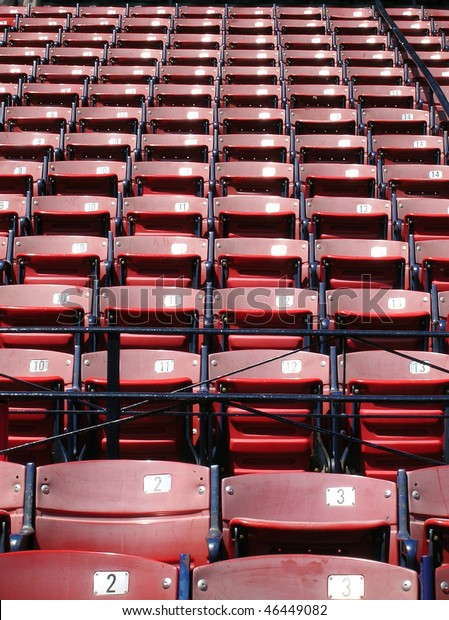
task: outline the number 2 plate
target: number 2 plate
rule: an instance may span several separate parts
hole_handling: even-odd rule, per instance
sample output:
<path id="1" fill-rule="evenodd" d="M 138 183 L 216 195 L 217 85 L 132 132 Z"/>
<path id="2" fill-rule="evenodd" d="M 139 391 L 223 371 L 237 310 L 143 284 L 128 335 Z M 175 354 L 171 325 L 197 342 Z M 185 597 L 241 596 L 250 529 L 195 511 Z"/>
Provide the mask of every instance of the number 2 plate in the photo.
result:
<path id="1" fill-rule="evenodd" d="M 129 573 L 125 571 L 118 571 L 114 572 L 110 571 L 94 572 L 94 583 L 93 587 L 94 591 L 94 595 L 98 596 L 103 595 L 124 595 L 128 593 L 129 589 Z"/>

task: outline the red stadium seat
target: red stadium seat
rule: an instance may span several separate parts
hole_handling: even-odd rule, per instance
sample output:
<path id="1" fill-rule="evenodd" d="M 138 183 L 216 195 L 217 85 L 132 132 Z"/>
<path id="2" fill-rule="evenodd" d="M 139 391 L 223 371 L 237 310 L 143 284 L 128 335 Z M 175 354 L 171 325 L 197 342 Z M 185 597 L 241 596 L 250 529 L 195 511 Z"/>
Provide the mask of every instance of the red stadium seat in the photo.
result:
<path id="1" fill-rule="evenodd" d="M 195 465 L 163 461 L 92 461 L 58 464 L 37 468 L 36 521 L 36 548 L 48 550 L 97 551 L 117 553 L 127 553 L 176 565 L 179 561 L 180 550 L 190 554 L 193 566 L 206 563 L 208 555 L 207 543 L 210 515 L 210 484 L 209 469 Z M 121 497 L 117 497 L 117 487 L 122 489 Z"/>
<path id="2" fill-rule="evenodd" d="M 167 600 L 177 599 L 177 589 L 178 569 L 174 566 L 146 558 L 130 555 L 102 552 L 57 550 L 59 551 L 33 550 L 0 555 L 0 563 L 2 572 L 5 576 L 0 587 L 0 594 L 4 599 L 15 600 Z M 18 578 L 19 574 L 23 576 L 30 585 L 25 588 Z"/>
<path id="3" fill-rule="evenodd" d="M 302 399 L 301 401 L 276 399 L 276 395 L 299 395 L 322 394 L 327 391 L 329 378 L 328 357 L 305 351 L 287 351 L 283 349 L 251 349 L 217 353 L 209 355 L 209 379 L 216 394 L 233 394 L 232 401 L 218 404 L 216 414 L 223 417 L 220 423 L 220 434 L 217 447 L 225 471 L 235 475 L 239 480 L 241 474 L 268 472 L 321 470 L 327 465 L 320 432 L 322 408 L 317 402 Z M 251 395 L 255 398 L 239 400 L 239 395 Z M 225 541 L 226 553 L 231 552 Z M 248 502 L 253 505 L 253 497 Z"/>
<path id="4" fill-rule="evenodd" d="M 222 480 L 222 500 L 223 546 L 227 557 L 257 556 L 263 554 L 295 553 L 308 556 L 317 553 L 330 556 L 361 558 L 385 562 L 396 565 L 398 559 L 396 535 L 397 527 L 396 484 L 385 480 L 376 480 L 361 476 L 308 472 L 295 473 L 277 472 L 228 477 Z M 291 502 L 292 495 L 307 498 L 306 502 Z"/>

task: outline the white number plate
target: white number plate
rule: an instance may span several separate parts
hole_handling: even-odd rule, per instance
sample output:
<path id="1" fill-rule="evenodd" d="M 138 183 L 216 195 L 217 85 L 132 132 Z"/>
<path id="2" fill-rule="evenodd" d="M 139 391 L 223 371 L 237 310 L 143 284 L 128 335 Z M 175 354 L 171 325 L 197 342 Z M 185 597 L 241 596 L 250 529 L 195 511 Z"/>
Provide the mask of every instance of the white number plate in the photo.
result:
<path id="1" fill-rule="evenodd" d="M 332 487 L 326 489 L 326 502 L 327 506 L 334 507 L 355 506 L 356 502 L 355 495 L 355 487 Z"/>
<path id="2" fill-rule="evenodd" d="M 94 572 L 94 583 L 93 587 L 94 591 L 94 595 L 98 596 L 103 595 L 124 595 L 128 593 L 129 589 L 129 573 L 125 571 L 118 571 L 114 572 L 110 571 Z"/>
<path id="3" fill-rule="evenodd" d="M 144 476 L 144 493 L 146 494 L 167 493 L 171 491 L 172 485 L 172 478 L 170 474 L 162 474 L 158 475 L 148 475 Z"/>
<path id="4" fill-rule="evenodd" d="M 328 578 L 328 599 L 345 600 L 356 600 L 363 599 L 365 595 L 364 583 L 364 579 L 363 575 L 330 575 Z"/>
<path id="5" fill-rule="evenodd" d="M 48 372 L 49 363 L 49 360 L 47 359 L 32 359 L 31 361 L 30 359 L 29 370 L 32 373 Z"/>

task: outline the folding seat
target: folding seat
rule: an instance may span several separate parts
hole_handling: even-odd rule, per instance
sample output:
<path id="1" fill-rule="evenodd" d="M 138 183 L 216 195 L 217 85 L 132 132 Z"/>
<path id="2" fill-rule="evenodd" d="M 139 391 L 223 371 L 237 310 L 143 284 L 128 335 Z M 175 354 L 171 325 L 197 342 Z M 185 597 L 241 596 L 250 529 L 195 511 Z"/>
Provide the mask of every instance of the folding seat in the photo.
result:
<path id="1" fill-rule="evenodd" d="M 348 352 L 379 348 L 402 350 L 416 350 L 427 351 L 429 338 L 425 335 L 402 335 L 395 332 L 400 330 L 421 332 L 430 331 L 431 313 L 430 294 L 414 291 L 391 289 L 371 289 L 341 288 L 326 293 L 326 315 L 321 323 L 331 330 L 330 337 L 330 343 L 335 342 L 339 350 Z M 338 337 L 338 330 L 385 330 L 387 334 L 372 336 L 364 335 L 358 338 L 356 334 Z"/>
<path id="2" fill-rule="evenodd" d="M 136 107 L 111 105 L 99 106 L 78 107 L 75 112 L 76 122 L 80 132 L 115 132 L 132 133 L 136 134 L 141 127 L 143 122 L 143 112 L 141 107 Z"/>
<path id="3" fill-rule="evenodd" d="M 198 425 L 194 415 L 195 408 L 187 398 L 170 400 L 164 397 L 169 393 L 191 395 L 199 383 L 200 373 L 200 356 L 184 351 L 147 349 L 121 349 L 118 372 L 119 376 L 111 391 L 127 393 L 126 398 L 112 400 L 106 394 L 111 388 L 108 372 L 108 351 L 101 351 L 81 356 L 81 381 L 84 392 L 105 393 L 102 397 L 91 402 L 88 412 L 90 420 L 99 423 L 135 416 L 133 420 L 99 431 L 95 439 L 96 453 L 99 458 L 125 458 L 198 462 L 199 456 L 193 441 L 198 445 Z M 149 395 L 142 398 L 142 392 Z M 162 398 L 158 398 L 157 393 L 161 393 Z M 117 547 L 110 551 L 120 551 Z M 169 561 L 177 561 L 172 556 Z"/>
<path id="4" fill-rule="evenodd" d="M 212 135 L 194 134 L 162 133 L 164 134 L 143 134 L 141 139 L 142 159 L 145 161 L 167 161 L 199 162 L 208 163 L 214 151 L 214 139 Z"/>
<path id="5" fill-rule="evenodd" d="M 136 108 L 143 105 L 148 105 L 150 94 L 149 84 L 137 83 L 135 84 L 99 84 L 89 85 L 87 89 L 87 93 L 86 97 L 88 105 L 98 107 L 105 106 L 132 107 Z"/>
<path id="6" fill-rule="evenodd" d="M 375 36 L 381 34 L 381 29 L 377 20 L 366 18 L 364 21 L 362 16 L 357 17 L 356 19 L 346 18 L 343 19 L 339 18 L 335 18 L 328 16 L 328 26 L 330 31 L 336 35 L 354 36 L 359 35 L 362 31 L 367 36 Z"/>
<path id="7" fill-rule="evenodd" d="M 24 81 L 34 80 L 35 73 L 40 65 L 33 64 L 28 62 L 21 64 L 8 64 L 10 63 L 0 64 L 0 83 L 18 83 L 21 78 Z"/>
<path id="8" fill-rule="evenodd" d="M 382 181 L 385 185 L 385 191 L 387 199 L 393 196 L 398 197 L 449 198 L 449 172 L 446 165 L 405 163 L 386 166 L 382 167 Z"/>
<path id="9" fill-rule="evenodd" d="M 240 479 L 242 474 L 256 475 L 260 472 L 271 472 L 277 476 L 286 471 L 302 472 L 323 469 L 326 464 L 320 433 L 322 411 L 319 401 L 307 400 L 308 395 L 326 393 L 328 389 L 329 371 L 327 356 L 306 351 L 290 351 L 283 349 L 249 349 L 209 354 L 209 381 L 217 395 L 224 394 L 232 395 L 232 401 L 223 401 L 214 413 L 218 416 L 221 434 L 217 440 L 217 452 L 221 457 L 223 470 Z M 224 505 L 223 520 L 227 520 L 226 505 Z M 278 395 L 291 396 L 283 400 Z M 301 398 L 295 400 L 294 394 Z"/>
<path id="10" fill-rule="evenodd" d="M 358 34 L 360 35 L 335 35 L 335 47 L 340 52 L 344 50 L 358 50 L 385 51 L 390 48 L 390 44 L 386 35 L 376 35 L 366 36 Z"/>
<path id="11" fill-rule="evenodd" d="M 122 19 L 116 16 L 106 16 L 104 17 L 73 17 L 70 21 L 70 28 L 72 32 L 96 33 L 103 32 L 114 32 L 120 28 Z"/>
<path id="12" fill-rule="evenodd" d="M 222 34 L 208 34 L 204 35 L 192 34 L 186 34 L 172 33 L 170 36 L 170 46 L 174 49 L 205 49 L 220 50 L 223 43 L 223 39 Z"/>
<path id="13" fill-rule="evenodd" d="M 173 32 L 177 34 L 221 34 L 222 32 L 223 21 L 221 17 L 211 17 L 203 18 L 199 17 L 175 17 L 173 20 Z"/>
<path id="14" fill-rule="evenodd" d="M 2 33 L 10 31 L 11 28 L 16 28 L 17 21 L 16 20 L 16 15 L 1 15 L 0 18 L 0 32 Z"/>
<path id="15" fill-rule="evenodd" d="M 346 135 L 351 134 L 355 135 L 357 126 L 357 116 L 355 110 L 340 108 L 313 108 L 305 108 L 291 109 L 289 114 L 291 127 L 294 131 L 296 135 L 301 134 L 342 134 Z"/>
<path id="16" fill-rule="evenodd" d="M 280 36 L 280 47 L 284 50 L 329 50 L 333 49 L 333 41 L 331 35 L 318 35 L 310 37 L 309 35 L 303 35 L 287 34 Z"/>
<path id="17" fill-rule="evenodd" d="M 207 231 L 208 203 L 207 198 L 195 197 L 190 195 L 164 194 L 126 198 L 123 202 L 123 228 L 128 235 L 171 235 L 204 237 Z"/>
<path id="18" fill-rule="evenodd" d="M 84 47 L 80 48 L 74 47 L 51 47 L 48 52 L 48 58 L 49 64 L 55 65 L 74 66 L 93 66 L 95 67 L 106 62 L 105 50 L 97 47 Z"/>
<path id="19" fill-rule="evenodd" d="M 1 555 L 0 562 L 2 572 L 9 577 L 3 581 L 0 590 L 1 597 L 13 600 L 130 600 L 172 600 L 177 599 L 178 568 L 147 558 L 130 555 L 88 551 L 77 551 L 59 550 L 55 551 L 33 550 Z M 25 588 L 18 579 L 19 574 L 33 585 Z"/>
<path id="20" fill-rule="evenodd" d="M 313 37 L 317 35 L 324 35 L 328 34 L 328 30 L 326 21 L 319 19 L 278 19 L 278 31 L 280 35 L 307 35 Z"/>
<path id="21" fill-rule="evenodd" d="M 125 17 L 126 13 L 126 7 L 108 6 L 79 6 L 78 13 L 77 17 L 82 18 L 98 18 L 101 22 L 104 18 L 108 19 L 112 16 L 118 16 Z"/>
<path id="22" fill-rule="evenodd" d="M 420 51 L 419 56 L 423 61 L 427 67 L 431 68 L 438 67 L 443 68 L 447 68 L 449 59 L 449 51 L 434 52 L 436 51 Z M 405 60 L 405 65 L 409 66 L 414 64 L 410 57 Z"/>
<path id="23" fill-rule="evenodd" d="M 253 133 L 264 134 L 276 134 L 280 135 L 285 133 L 286 125 L 286 113 L 284 109 L 252 107 L 228 107 L 218 109 L 218 124 L 219 134 Z"/>
<path id="24" fill-rule="evenodd" d="M 74 361 L 72 355 L 58 351 L 9 348 L 0 350 L 0 390 L 12 393 L 8 400 L 8 448 L 14 448 L 10 458 L 19 463 L 33 462 L 39 464 L 69 459 L 68 441 L 61 438 L 50 439 L 64 432 L 67 423 L 64 402 L 64 392 L 72 388 L 72 376 L 74 369 Z M 27 397 L 27 393 L 48 392 L 60 393 L 48 398 Z"/>
<path id="25" fill-rule="evenodd" d="M 390 201 L 367 198 L 362 199 L 355 197 L 318 196 L 304 199 L 301 219 L 308 232 L 313 233 L 315 239 L 337 238 L 382 239 L 391 239 L 391 221 L 392 207 Z"/>
<path id="26" fill-rule="evenodd" d="M 217 67 L 206 66 L 162 65 L 159 70 L 159 82 L 162 84 L 176 84 L 183 85 L 187 84 L 196 85 L 207 85 L 212 86 L 217 83 L 219 76 L 219 72 Z"/>
<path id="27" fill-rule="evenodd" d="M 186 18 L 191 19 L 220 19 L 226 17 L 226 11 L 225 7 L 213 5 L 214 6 L 204 6 L 180 5 L 178 8 L 178 17 L 184 19 Z"/>
<path id="28" fill-rule="evenodd" d="M 13 328 L 10 332 L 6 331 L 0 334 L 0 348 L 8 349 L 15 348 L 28 348 L 52 350 L 73 353 L 75 342 L 78 346 L 86 341 L 82 333 L 74 334 L 69 332 L 55 333 L 34 330 L 29 332 L 14 332 L 14 328 L 87 327 L 92 305 L 92 290 L 81 287 L 68 287 L 64 285 L 40 284 L 12 285 L 0 287 L 0 327 L 5 328 Z"/>
<path id="29" fill-rule="evenodd" d="M 398 135 L 381 134 L 372 136 L 371 145 L 373 158 L 380 166 L 402 164 L 433 164 L 440 165 L 444 160 L 444 149 L 442 137 L 434 136 Z"/>
<path id="30" fill-rule="evenodd" d="M 283 99 L 282 87 L 277 85 L 254 85 L 247 84 L 243 85 L 230 85 L 220 86 L 219 91 L 219 107 L 251 107 L 278 108 L 282 107 Z"/>
<path id="31" fill-rule="evenodd" d="M 10 63 L 14 64 L 37 63 L 46 62 L 47 54 L 47 48 L 41 44 L 40 46 L 32 47 L 0 47 L 0 64 L 6 64 Z"/>
<path id="32" fill-rule="evenodd" d="M 142 66 L 112 66 L 111 65 L 98 67 L 98 82 L 101 84 L 129 84 L 130 82 L 134 84 L 138 83 L 149 84 L 153 82 L 156 76 L 156 67 L 150 65 Z"/>
<path id="33" fill-rule="evenodd" d="M 423 19 L 423 8 L 406 8 L 392 7 L 388 9 L 388 15 L 395 20 L 412 21 L 419 21 Z"/>
<path id="34" fill-rule="evenodd" d="M 369 7 L 362 8 L 330 6 L 326 11 L 326 15 L 328 19 L 341 21 L 342 25 L 355 26 L 357 25 L 357 21 L 363 20 L 367 21 L 374 20 L 375 15 L 373 13 L 373 9 Z M 364 25 L 359 27 L 365 29 Z M 349 23 L 345 21 L 349 19 Z"/>
<path id="35" fill-rule="evenodd" d="M 335 67 L 337 64 L 337 52 L 332 50 L 328 51 L 324 50 L 317 51 L 313 50 L 283 50 L 283 61 L 286 66 L 304 66 Z"/>
<path id="36" fill-rule="evenodd" d="M 192 353 L 198 353 L 199 334 L 192 333 L 192 329 L 197 329 L 203 325 L 205 292 L 188 288 L 151 286 L 134 286 L 116 286 L 100 289 L 98 325 L 102 327 L 121 327 L 120 340 L 120 349 L 159 349 L 169 351 L 188 351 Z M 126 332 L 127 328 L 151 328 L 154 333 L 144 333 Z M 102 334 L 101 345 L 97 344 L 97 348 L 106 348 L 108 334 Z M 156 333 L 157 328 L 162 330 Z"/>
<path id="37" fill-rule="evenodd" d="M 118 48 L 131 48 L 154 49 L 164 50 L 168 43 L 169 39 L 169 35 L 164 33 L 151 33 L 129 32 L 117 32 L 115 38 L 115 43 Z"/>
<path id="38" fill-rule="evenodd" d="M 172 20 L 170 16 L 162 15 L 156 17 L 132 16 L 126 17 L 122 19 L 122 25 L 121 30 L 125 33 L 152 34 L 168 34 L 171 30 L 172 24 Z"/>
<path id="39" fill-rule="evenodd" d="M 27 106 L 51 107 L 56 106 L 71 107 L 74 105 L 83 105 L 85 98 L 85 89 L 83 84 L 64 83 L 60 84 L 42 82 L 28 82 L 22 84 L 21 95 L 23 104 Z"/>
<path id="40" fill-rule="evenodd" d="M 0 160 L 22 160 L 43 162 L 45 156 L 49 161 L 62 158 L 63 154 L 60 143 L 60 135 L 46 132 L 22 132 L 6 131 L 0 133 Z"/>
<path id="41" fill-rule="evenodd" d="M 24 234 L 29 225 L 29 206 L 30 196 L 25 197 L 19 195 L 3 193 L 0 194 L 0 237 L 8 237 L 12 229 L 14 235 L 19 234 Z M 4 259 L 6 258 L 5 247 L 2 247 L 0 241 L 0 282 L 3 283 Z"/>
<path id="42" fill-rule="evenodd" d="M 374 108 L 378 107 L 393 108 L 407 108 L 411 109 L 416 107 L 417 102 L 416 97 L 416 88 L 409 86 L 394 87 L 386 85 L 363 85 L 355 85 L 352 90 L 353 99 L 358 108 Z"/>
<path id="43" fill-rule="evenodd" d="M 307 242 L 298 240 L 260 237 L 249 238 L 245 237 L 235 238 L 220 238 L 215 240 L 215 270 L 219 288 L 248 287 L 273 287 L 300 288 L 308 284 L 308 276 L 309 259 L 308 252 L 309 248 Z"/>
<path id="44" fill-rule="evenodd" d="M 425 51 L 431 51 L 438 52 L 443 50 L 443 42 L 441 36 L 431 36 L 427 37 L 417 36 L 408 36 L 407 40 L 416 52 Z"/>
<path id="45" fill-rule="evenodd" d="M 118 225 L 118 208 L 117 199 L 109 197 L 95 196 L 65 195 L 65 197 L 49 195 L 33 197 L 31 203 L 31 223 L 34 234 L 39 235 L 75 234 L 102 237 L 107 237 L 110 230 L 114 230 Z"/>
<path id="46" fill-rule="evenodd" d="M 430 36 L 434 34 L 432 25 L 430 21 L 424 20 L 418 20 L 396 19 L 395 24 L 396 28 L 400 30 L 405 37 L 410 36 Z"/>
<path id="47" fill-rule="evenodd" d="M 174 5 L 157 5 L 159 6 L 146 5 L 138 6 L 130 5 L 128 8 L 128 17 L 133 18 L 139 17 L 140 18 L 160 18 L 175 17 L 177 9 Z"/>
<path id="48" fill-rule="evenodd" d="M 406 478 L 406 488 L 399 490 L 404 490 L 408 501 L 409 530 L 411 539 L 415 540 L 417 544 L 417 555 L 421 560 L 421 574 L 424 579 L 424 586 L 428 589 L 430 584 L 430 597 L 439 600 L 447 600 L 447 573 L 449 565 L 449 517 L 447 487 L 449 468 L 445 465 L 433 466 L 407 471 Z M 400 477 L 397 484 L 401 484 Z"/>
<path id="49" fill-rule="evenodd" d="M 153 90 L 153 95 L 152 102 L 154 106 L 165 107 L 188 107 L 211 108 L 215 104 L 216 94 L 216 90 L 215 86 L 209 85 L 196 85 L 162 84 L 155 84 Z"/>
<path id="50" fill-rule="evenodd" d="M 226 558 L 294 553 L 309 557 L 314 554 L 368 559 L 397 565 L 397 493 L 395 483 L 385 480 L 370 479 L 366 477 L 335 473 L 297 472 L 270 473 L 225 477 L 222 482 L 222 513 L 224 554 Z M 308 497 L 306 502 L 292 502 L 291 497 Z"/>
<path id="51" fill-rule="evenodd" d="M 90 133 L 84 132 L 82 133 L 69 133 L 64 135 L 64 149 L 67 159 L 72 160 L 88 160 L 117 161 L 126 162 L 130 157 L 133 159 L 139 155 L 137 136 L 132 134 L 105 132 L 94 132 Z"/>
<path id="52" fill-rule="evenodd" d="M 397 55 L 395 51 L 381 51 L 377 50 L 373 51 L 369 50 L 348 50 L 342 49 L 339 54 L 342 65 L 346 67 L 363 67 L 367 66 L 372 67 L 378 67 L 382 69 L 386 67 L 394 67 L 398 66 Z"/>
<path id="53" fill-rule="evenodd" d="M 153 66 L 157 67 L 162 61 L 162 50 L 154 49 L 126 48 L 110 48 L 107 53 L 108 59 L 108 64 L 115 66 L 126 66 L 130 67 L 137 66 Z"/>
<path id="54" fill-rule="evenodd" d="M 304 348 L 310 350 L 313 337 L 305 332 L 300 334 L 293 331 L 313 329 L 318 315 L 318 296 L 316 292 L 305 289 L 290 288 L 286 289 L 277 288 L 245 287 L 213 290 L 213 314 L 215 326 L 219 329 L 231 330 L 225 333 L 217 335 L 217 347 L 224 351 L 233 351 L 245 349 L 265 349 L 270 348 L 291 350 Z M 291 333 L 282 333 L 276 334 L 273 330 L 291 330 Z M 269 334 L 263 331 L 267 329 L 271 330 Z M 253 329 L 253 334 L 247 331 Z M 248 333 L 241 333 L 242 329 Z"/>
<path id="55" fill-rule="evenodd" d="M 14 242 L 13 257 L 16 282 L 20 284 L 57 284 L 69 286 L 90 287 L 95 280 L 108 283 L 110 262 L 108 240 L 100 237 L 73 235 L 40 235 L 38 236 L 17 237 Z"/>
<path id="56" fill-rule="evenodd" d="M 227 19 L 258 19 L 269 20 L 274 18 L 274 7 L 256 7 L 232 6 L 228 8 Z"/>
<path id="57" fill-rule="evenodd" d="M 62 32 L 60 39 L 60 43 L 62 47 L 88 48 L 97 47 L 103 49 L 105 47 L 111 47 L 114 43 L 114 34 L 110 32 L 97 33 L 81 32 Z"/>
<path id="58" fill-rule="evenodd" d="M 4 159 L 0 161 L 0 184 L 2 195 L 13 194 L 20 196 L 24 196 L 44 193 L 45 187 L 45 183 L 46 165 L 36 160 L 29 161 Z"/>
<path id="59" fill-rule="evenodd" d="M 271 35 L 253 35 L 249 34 L 245 35 L 227 33 L 225 39 L 226 49 L 235 50 L 276 50 L 278 46 L 277 36 L 275 34 Z"/>
<path id="60" fill-rule="evenodd" d="M 343 459 L 343 465 L 368 477 L 396 480 L 398 468 L 415 469 L 422 467 L 423 462 L 446 462 L 447 430 L 447 401 L 439 401 L 437 397 L 448 393 L 448 364 L 447 355 L 418 351 L 402 351 L 398 354 L 394 352 L 373 350 L 349 353 L 338 358 L 339 381 L 345 394 L 365 397 L 361 401 L 348 402 L 346 409 L 351 430 L 347 431 L 355 437 L 357 441 L 349 444 L 349 448 Z M 398 395 L 409 397 L 401 400 Z"/>
<path id="61" fill-rule="evenodd" d="M 88 65 L 79 65 L 75 66 L 67 65 L 38 65 L 36 68 L 36 82 L 41 83 L 59 84 L 63 83 L 67 85 L 78 84 L 83 84 L 86 82 L 92 82 L 96 77 L 96 67 Z"/>
<path id="62" fill-rule="evenodd" d="M 398 241 L 357 239 L 336 239 L 321 239 L 316 241 L 315 250 L 316 269 L 318 280 L 324 283 L 326 289 L 336 289 L 345 287 L 356 288 L 389 288 L 408 289 L 408 269 L 409 251 L 407 243 Z"/>
<path id="63" fill-rule="evenodd" d="M 56 464 L 37 469 L 36 520 L 36 549 L 123 553 L 177 565 L 180 559 L 180 553 L 190 553 L 192 566 L 207 563 L 208 553 L 207 539 L 210 526 L 210 499 L 211 487 L 209 469 L 201 466 L 165 461 L 98 460 Z M 161 377 L 148 372 L 148 383 L 160 382 Z M 117 487 L 123 489 L 117 498 Z M 167 384 L 175 380 L 166 377 Z"/>
<path id="64" fill-rule="evenodd" d="M 418 197 L 412 198 L 397 198 L 395 205 L 396 209 L 395 216 L 396 217 L 395 226 L 398 235 L 404 240 L 408 240 L 411 234 L 415 242 L 419 242 L 434 239 L 444 239 L 449 238 L 449 230 L 448 226 L 449 222 L 448 200 L 444 198 L 441 199 L 435 198 L 424 200 Z"/>
<path id="65" fill-rule="evenodd" d="M 429 135 L 430 121 L 429 113 L 423 110 L 388 107 L 375 107 L 373 108 L 362 108 L 360 111 L 360 117 L 359 122 L 361 135 L 366 135 L 368 131 L 372 135 L 381 134 L 406 134 Z"/>
<path id="66" fill-rule="evenodd" d="M 186 49 L 188 48 L 179 48 L 175 49 L 167 49 L 165 56 L 166 64 L 173 65 L 209 66 L 218 67 L 221 60 L 221 54 L 220 50 Z"/>
<path id="67" fill-rule="evenodd" d="M 148 133 L 165 133 L 188 134 L 186 133 L 209 135 L 213 134 L 214 124 L 214 112 L 211 108 L 207 108 L 192 106 L 174 106 L 166 107 L 151 107 L 147 109 L 146 120 L 146 128 Z"/>
<path id="68" fill-rule="evenodd" d="M 289 6 L 279 5 L 275 7 L 276 15 L 279 20 L 286 20 L 290 19 L 299 20 L 320 20 L 324 18 L 323 11 L 322 7 L 303 7 L 298 5 L 294 6 Z"/>
<path id="69" fill-rule="evenodd" d="M 206 262 L 208 258 L 208 240 L 199 238 L 170 235 L 136 235 L 127 237 L 116 237 L 114 241 L 114 258 L 118 284 L 122 286 L 157 286 L 178 287 L 198 289 L 203 286 L 206 278 Z"/>
<path id="70" fill-rule="evenodd" d="M 367 85 L 393 85 L 400 86 L 407 85 L 405 77 L 405 72 L 404 68 L 398 67 L 373 67 L 369 65 L 367 66 L 347 66 L 345 70 L 347 80 L 352 82 L 354 86 L 362 84 Z"/>
<path id="71" fill-rule="evenodd" d="M 296 600 L 296 597 L 309 600 L 418 600 L 418 582 L 417 573 L 413 570 L 384 563 L 360 558 L 338 557 L 315 555 L 281 554 L 252 557 L 237 558 L 195 568 L 192 575 L 192 600 L 233 600 L 237 599 L 248 600 Z"/>
<path id="72" fill-rule="evenodd" d="M 19 84 L 9 83 L 4 84 L 0 82 L 0 105 L 10 106 L 14 104 L 18 105 L 20 101 L 19 94 Z"/>
<path id="73" fill-rule="evenodd" d="M 221 162 L 215 165 L 216 192 L 218 196 L 225 196 L 235 194 L 265 194 L 286 197 L 292 197 L 294 194 L 294 185 L 293 180 L 294 172 L 292 164 L 282 163 L 247 161 L 240 161 L 238 162 Z"/>
<path id="74" fill-rule="evenodd" d="M 271 195 L 263 195 L 236 194 L 223 197 L 214 198 L 213 205 L 215 227 L 218 237 L 252 237 L 299 238 L 299 201 L 293 198 L 283 198 Z"/>
<path id="75" fill-rule="evenodd" d="M 301 164 L 326 162 L 330 163 L 335 162 L 353 164 L 366 164 L 367 160 L 367 140 L 364 136 L 344 135 L 338 134 L 334 135 L 330 134 L 301 134 L 295 137 L 295 152 Z"/>
<path id="76" fill-rule="evenodd" d="M 298 84 L 333 84 L 337 85 L 342 83 L 343 79 L 343 71 L 342 67 L 322 67 L 322 68 L 306 66 L 288 66 L 290 67 L 285 67 L 283 73 L 285 82 L 287 85 Z"/>
<path id="77" fill-rule="evenodd" d="M 290 162 L 290 139 L 288 136 L 276 134 L 248 134 L 244 133 L 232 134 L 232 133 L 218 137 L 218 157 L 219 161 L 259 161 L 285 163 Z"/>
<path id="78" fill-rule="evenodd" d="M 224 65 L 235 66 L 255 66 L 259 67 L 264 66 L 269 66 L 273 67 L 278 66 L 280 61 L 278 50 L 263 50 L 259 51 L 249 50 L 228 50 L 230 49 L 224 51 Z"/>
<path id="79" fill-rule="evenodd" d="M 223 85 L 228 84 L 253 84 L 276 85 L 280 84 L 280 67 L 241 66 L 239 65 L 231 66 L 223 66 L 221 73 L 222 81 Z"/>
<path id="80" fill-rule="evenodd" d="M 57 6 L 43 5 L 45 6 L 39 5 L 41 6 L 33 6 L 29 7 L 29 16 L 34 18 L 38 17 L 45 18 L 54 18 L 64 16 L 68 17 L 72 17 L 75 15 L 77 8 L 74 6 L 61 5 Z"/>
<path id="81" fill-rule="evenodd" d="M 34 532 L 32 525 L 32 507 L 34 495 L 35 469 L 34 464 L 25 465 L 1 460 L 0 465 L 0 483 L 2 491 L 0 510 L 2 524 L 7 526 L 1 533 L 2 557 L 6 555 L 5 551 L 11 550 L 16 552 L 29 547 L 31 542 L 31 538 Z M 8 411 L 6 403 L 2 401 L 2 419 L 7 422 Z M 4 442 L 2 448 L 6 448 L 7 438 L 7 432 L 2 438 Z"/>
<path id="82" fill-rule="evenodd" d="M 48 193 L 52 195 L 79 195 L 81 190 L 86 196 L 108 196 L 116 199 L 119 191 L 126 196 L 130 193 L 129 162 L 94 159 L 94 161 L 84 160 L 50 162 L 47 178 Z"/>
<path id="83" fill-rule="evenodd" d="M 201 197 L 207 197 L 209 190 L 209 165 L 207 164 L 189 161 L 164 161 L 153 161 L 137 162 L 132 165 L 132 177 L 134 188 L 134 195 L 138 196 L 160 194 L 182 194 Z"/>
<path id="84" fill-rule="evenodd" d="M 310 198 L 316 196 L 344 196 L 376 198 L 376 168 L 372 166 L 363 164 L 341 163 L 326 163 L 316 162 L 314 163 L 300 163 L 299 168 L 299 176 L 301 188 L 305 198 Z"/>
<path id="85" fill-rule="evenodd" d="M 237 17 L 235 18 L 226 20 L 226 32 L 233 35 L 258 35 L 258 36 L 275 34 L 275 25 L 273 19 L 262 19 L 258 17 L 250 18 L 241 18 Z"/>
<path id="86" fill-rule="evenodd" d="M 417 242 L 411 246 L 411 267 L 413 280 L 412 281 L 414 288 L 420 287 L 423 290 L 430 292 L 433 284 L 438 291 L 444 291 L 449 290 L 449 241 L 446 239 L 437 239 L 424 240 Z"/>
<path id="87" fill-rule="evenodd" d="M 286 98 L 287 102 L 291 108 L 323 107 L 328 108 L 346 108 L 350 107 L 350 95 L 348 86 L 343 85 L 298 84 L 286 86 Z"/>
<path id="88" fill-rule="evenodd" d="M 60 134 L 60 132 L 72 129 L 74 120 L 72 108 L 59 106 L 9 106 L 5 108 L 3 120 L 6 131 L 49 132 Z"/>
<path id="89" fill-rule="evenodd" d="M 18 16 L 17 29 L 20 32 L 50 32 L 58 35 L 60 32 L 68 30 L 70 21 L 67 15 L 58 17 L 54 16 L 50 17 L 34 17 Z"/>

